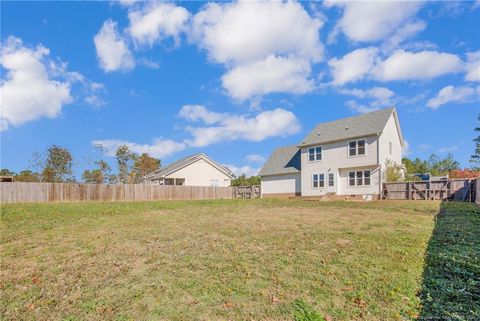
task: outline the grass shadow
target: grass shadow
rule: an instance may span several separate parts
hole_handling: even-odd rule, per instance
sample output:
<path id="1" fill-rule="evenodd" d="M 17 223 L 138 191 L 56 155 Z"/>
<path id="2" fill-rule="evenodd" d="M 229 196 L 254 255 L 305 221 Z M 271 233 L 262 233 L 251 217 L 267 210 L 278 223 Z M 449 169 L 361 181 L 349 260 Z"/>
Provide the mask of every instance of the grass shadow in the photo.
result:
<path id="1" fill-rule="evenodd" d="M 426 259 L 423 275 L 423 282 L 420 296 L 422 303 L 422 309 L 418 319 L 422 321 L 433 320 L 480 320 L 480 208 L 473 203 L 449 202 L 443 202 L 439 213 L 436 218 L 436 224 L 427 248 Z"/>

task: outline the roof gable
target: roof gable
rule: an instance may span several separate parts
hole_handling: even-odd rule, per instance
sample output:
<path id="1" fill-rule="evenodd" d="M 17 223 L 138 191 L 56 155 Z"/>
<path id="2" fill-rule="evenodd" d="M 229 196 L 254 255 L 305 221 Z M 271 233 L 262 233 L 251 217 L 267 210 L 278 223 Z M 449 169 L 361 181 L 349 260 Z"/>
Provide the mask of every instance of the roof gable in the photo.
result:
<path id="1" fill-rule="evenodd" d="M 216 162 L 205 154 L 203 153 L 199 153 L 197 154 L 191 155 L 183 158 L 177 161 L 166 166 L 162 167 L 155 171 L 145 176 L 146 179 L 165 177 L 165 176 L 175 172 L 201 159 L 205 160 L 208 163 L 222 172 L 226 175 L 233 179 L 234 177 L 230 170 Z"/>
<path id="2" fill-rule="evenodd" d="M 385 127 L 390 116 L 394 113 L 401 140 L 403 142 L 396 112 L 394 107 L 392 108 L 384 109 L 377 111 L 356 116 L 340 119 L 335 121 L 318 124 L 303 140 L 298 146 L 308 146 L 341 140 L 345 140 L 358 137 L 374 135 L 382 132 Z"/>
<path id="3" fill-rule="evenodd" d="M 259 172 L 259 176 L 263 176 L 281 174 L 299 173 L 301 169 L 301 160 L 300 149 L 296 146 L 289 146 L 285 147 L 277 148 L 272 154 Z"/>

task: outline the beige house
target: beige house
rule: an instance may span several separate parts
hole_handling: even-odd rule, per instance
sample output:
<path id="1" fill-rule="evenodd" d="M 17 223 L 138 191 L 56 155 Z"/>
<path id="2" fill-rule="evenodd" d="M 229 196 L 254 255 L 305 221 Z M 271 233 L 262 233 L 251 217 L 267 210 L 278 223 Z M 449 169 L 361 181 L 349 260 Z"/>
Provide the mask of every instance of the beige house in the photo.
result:
<path id="1" fill-rule="evenodd" d="M 298 145 L 280 148 L 274 151 L 260 172 L 262 188 L 262 196 L 281 195 L 287 196 L 360 195 L 367 198 L 376 198 L 382 191 L 382 184 L 385 180 L 385 169 L 388 161 L 401 165 L 402 149 L 405 145 L 399 122 L 397 113 L 394 107 L 356 116 L 317 125 Z"/>
<path id="2" fill-rule="evenodd" d="M 226 187 L 230 186 L 231 181 L 234 177 L 229 169 L 219 164 L 203 153 L 199 153 L 184 158 L 159 169 L 145 176 L 144 180 L 147 184 L 170 185 L 199 186 L 213 186 Z"/>

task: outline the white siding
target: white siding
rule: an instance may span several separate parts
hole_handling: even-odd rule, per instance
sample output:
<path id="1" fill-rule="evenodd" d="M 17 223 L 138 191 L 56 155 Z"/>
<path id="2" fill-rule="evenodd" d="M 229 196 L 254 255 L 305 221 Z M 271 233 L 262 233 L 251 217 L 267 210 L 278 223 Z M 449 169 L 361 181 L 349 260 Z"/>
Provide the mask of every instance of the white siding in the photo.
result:
<path id="1" fill-rule="evenodd" d="M 340 169 L 339 173 L 338 195 L 352 195 L 375 194 L 379 194 L 379 179 L 380 169 L 376 166 L 367 166 L 369 167 L 352 168 L 348 168 Z M 350 171 L 358 171 L 360 170 L 362 171 L 367 170 L 371 170 L 371 181 L 370 186 L 349 186 L 348 181 L 349 177 L 348 176 Z"/>
<path id="2" fill-rule="evenodd" d="M 350 140 L 335 142 L 322 145 L 322 161 L 308 162 L 308 148 L 302 148 L 301 153 L 301 169 L 302 196 L 308 196 L 325 195 L 327 192 L 326 183 L 324 188 L 312 188 L 312 174 L 325 174 L 325 180 L 327 184 L 328 173 L 334 173 L 337 186 L 336 195 L 348 195 L 349 193 L 343 194 L 340 178 L 340 168 L 367 167 L 376 166 L 377 162 L 377 135 L 373 136 L 363 137 L 366 141 L 366 154 L 361 156 L 356 156 L 352 157 L 348 156 L 348 144 Z M 378 194 L 378 185 L 377 192 Z"/>
<path id="3" fill-rule="evenodd" d="M 203 159 L 200 159 L 195 162 L 184 167 L 166 176 L 166 178 L 185 178 L 185 186 L 211 186 L 213 181 L 218 181 L 218 186 L 223 187 L 230 186 L 230 177 Z"/>
<path id="4" fill-rule="evenodd" d="M 399 135 L 395 121 L 393 112 L 386 125 L 384 130 L 379 138 L 380 148 L 379 158 L 383 168 L 385 168 L 385 164 L 388 159 L 392 160 L 397 164 L 401 164 L 402 156 L 402 148 Z M 390 154 L 389 146 L 390 142 L 392 145 L 392 154 Z"/>
<path id="5" fill-rule="evenodd" d="M 286 174 L 266 176 L 261 176 L 261 188 L 262 194 L 292 194 L 301 192 L 301 188 L 300 179 L 301 181 L 300 173 L 295 174 Z"/>

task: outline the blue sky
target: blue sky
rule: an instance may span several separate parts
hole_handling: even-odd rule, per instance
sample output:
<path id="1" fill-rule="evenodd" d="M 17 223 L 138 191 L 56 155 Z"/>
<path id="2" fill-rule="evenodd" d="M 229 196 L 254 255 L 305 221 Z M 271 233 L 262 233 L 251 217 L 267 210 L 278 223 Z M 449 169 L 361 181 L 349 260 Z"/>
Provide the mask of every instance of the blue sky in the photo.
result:
<path id="1" fill-rule="evenodd" d="M 408 147 L 407 156 L 425 158 L 434 152 L 443 156 L 450 152 L 466 167 L 474 148 L 472 141 L 480 107 L 480 2 L 381 2 L 371 3 L 327 1 L 322 3 L 304 2 L 239 2 L 225 3 L 124 1 L 120 2 L 1 2 L 1 167 L 17 171 L 28 167 L 34 151 L 40 151 L 50 144 L 64 145 L 71 150 L 75 159 L 76 178 L 97 159 L 104 158 L 114 164 L 111 152 L 120 144 L 126 143 L 136 152 L 149 152 L 165 164 L 183 156 L 202 151 L 239 173 L 255 174 L 275 147 L 298 143 L 315 124 L 396 105 Z M 92 147 L 100 142 L 109 150 L 103 156 Z"/>

